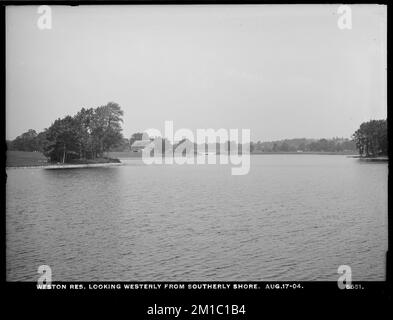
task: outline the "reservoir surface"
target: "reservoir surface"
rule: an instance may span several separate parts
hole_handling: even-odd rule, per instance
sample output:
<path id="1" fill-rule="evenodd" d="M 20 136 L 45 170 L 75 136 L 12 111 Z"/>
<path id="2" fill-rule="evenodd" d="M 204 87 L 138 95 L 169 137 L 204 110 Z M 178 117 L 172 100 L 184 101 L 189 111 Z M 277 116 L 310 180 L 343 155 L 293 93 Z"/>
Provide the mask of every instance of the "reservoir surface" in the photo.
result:
<path id="1" fill-rule="evenodd" d="M 352 281 L 385 280 L 385 257 L 388 239 L 387 228 L 387 193 L 388 163 L 366 162 L 340 155 L 255 155 L 251 156 L 251 170 L 246 176 L 232 176 L 230 165 L 146 165 L 139 159 L 122 159 L 125 165 L 117 167 L 53 170 L 39 168 L 7 169 L 6 204 L 6 263 L 8 281 L 38 281 L 38 266 L 45 264 L 52 268 L 52 281 L 210 281 L 324 280 L 337 281 L 339 265 L 349 265 L 352 270 Z"/>

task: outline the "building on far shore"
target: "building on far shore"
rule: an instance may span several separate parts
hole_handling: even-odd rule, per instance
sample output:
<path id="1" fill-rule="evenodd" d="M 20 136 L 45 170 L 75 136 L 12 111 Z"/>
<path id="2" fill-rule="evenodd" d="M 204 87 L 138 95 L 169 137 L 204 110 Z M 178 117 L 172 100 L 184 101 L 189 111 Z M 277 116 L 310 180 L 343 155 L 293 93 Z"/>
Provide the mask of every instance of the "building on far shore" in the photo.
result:
<path id="1" fill-rule="evenodd" d="M 136 140 L 131 146 L 131 151 L 133 152 L 137 152 L 141 151 L 146 147 L 153 141 L 150 140 Z"/>

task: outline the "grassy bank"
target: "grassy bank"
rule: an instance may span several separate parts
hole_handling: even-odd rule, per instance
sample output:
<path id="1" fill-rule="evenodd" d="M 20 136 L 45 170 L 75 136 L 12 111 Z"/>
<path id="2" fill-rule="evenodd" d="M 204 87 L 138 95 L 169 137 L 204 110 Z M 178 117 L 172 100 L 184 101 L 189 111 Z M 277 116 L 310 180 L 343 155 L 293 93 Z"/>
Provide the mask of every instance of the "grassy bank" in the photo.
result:
<path id="1" fill-rule="evenodd" d="M 7 156 L 6 161 L 6 166 L 9 167 L 19 167 L 40 166 L 44 166 L 49 164 L 47 159 L 42 153 L 38 152 L 13 151 L 7 151 L 6 156 Z"/>
<path id="2" fill-rule="evenodd" d="M 140 158 L 142 157 L 142 153 L 140 152 L 125 151 L 121 152 L 109 152 L 105 154 L 107 156 L 111 158 L 115 158 L 119 159 L 126 158 Z"/>
<path id="3" fill-rule="evenodd" d="M 118 159 L 112 158 L 97 158 L 95 159 L 81 159 L 73 160 L 66 163 L 69 164 L 97 164 L 114 163 L 120 163 L 122 162 Z"/>
<path id="4" fill-rule="evenodd" d="M 29 167 L 44 166 L 53 165 L 42 153 L 38 152 L 13 151 L 7 151 L 7 155 L 6 164 L 7 167 Z M 92 160 L 74 160 L 67 163 L 70 164 L 75 165 L 80 164 L 95 164 L 116 163 L 120 163 L 121 161 L 115 158 L 111 157 L 104 158 L 99 158 Z"/>

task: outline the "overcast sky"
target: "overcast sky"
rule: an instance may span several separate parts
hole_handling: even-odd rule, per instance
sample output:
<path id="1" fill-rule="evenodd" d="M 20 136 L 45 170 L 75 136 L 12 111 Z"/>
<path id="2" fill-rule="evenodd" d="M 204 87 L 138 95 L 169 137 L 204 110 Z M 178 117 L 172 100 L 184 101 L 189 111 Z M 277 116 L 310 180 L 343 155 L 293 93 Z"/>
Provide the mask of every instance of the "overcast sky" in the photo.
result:
<path id="1" fill-rule="evenodd" d="M 175 129 L 188 128 L 194 131 L 198 128 L 250 128 L 252 141 L 300 137 L 316 138 L 349 137 L 364 120 L 386 118 L 386 7 L 375 5 L 352 5 L 352 30 L 340 30 L 337 25 L 337 5 L 297 5 L 233 6 L 52 6 L 52 30 L 40 30 L 37 26 L 37 6 L 9 6 L 6 12 L 6 139 L 12 139 L 29 129 L 40 131 L 49 126 L 56 118 L 75 113 L 82 107 L 97 107 L 111 101 L 118 102 L 124 111 L 124 134 L 128 139 L 132 133 L 151 128 L 163 129 L 165 120 L 173 120 Z"/>

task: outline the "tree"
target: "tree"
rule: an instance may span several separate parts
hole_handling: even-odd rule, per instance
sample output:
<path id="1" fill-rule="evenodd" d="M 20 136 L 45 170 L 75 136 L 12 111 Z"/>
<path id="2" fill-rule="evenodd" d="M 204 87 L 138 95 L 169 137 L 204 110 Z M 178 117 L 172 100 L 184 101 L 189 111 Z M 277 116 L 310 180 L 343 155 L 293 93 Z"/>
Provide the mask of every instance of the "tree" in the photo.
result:
<path id="1" fill-rule="evenodd" d="M 46 137 L 48 142 L 44 150 L 44 154 L 49 157 L 53 161 L 60 162 L 64 163 L 71 158 L 75 158 L 79 151 L 78 130 L 78 123 L 72 116 L 67 116 L 62 119 L 58 119 L 45 131 Z"/>
<path id="2" fill-rule="evenodd" d="M 118 104 L 110 101 L 107 105 L 96 108 L 92 117 L 92 124 L 91 128 L 92 142 L 94 146 L 95 152 L 94 156 L 101 155 L 110 148 L 120 143 L 123 138 L 121 133 L 122 129 L 121 127 L 123 112 Z"/>
<path id="3" fill-rule="evenodd" d="M 78 129 L 77 136 L 78 134 L 79 158 L 82 159 L 92 157 L 94 152 L 93 147 L 91 135 L 92 129 L 92 119 L 94 112 L 93 108 L 86 109 L 82 108 L 75 116 L 74 118 L 77 123 Z"/>
<path id="4" fill-rule="evenodd" d="M 130 151 L 130 144 L 128 139 L 127 138 L 123 138 L 120 143 L 115 146 L 111 146 L 109 150 L 110 151 L 117 152 Z"/>
<path id="5" fill-rule="evenodd" d="M 34 129 L 29 129 L 28 131 L 22 134 L 12 141 L 10 148 L 11 150 L 28 151 L 39 151 L 39 146 L 37 145 L 36 136 L 37 138 L 37 133 Z"/>
<path id="6" fill-rule="evenodd" d="M 38 151 L 43 152 L 45 149 L 48 143 L 48 141 L 46 137 L 46 128 L 45 130 L 39 133 L 35 139 Z"/>
<path id="7" fill-rule="evenodd" d="M 383 155 L 387 155 L 388 150 L 387 129 L 387 120 L 372 120 L 367 122 L 362 123 L 357 131 L 353 134 L 353 138 L 355 142 L 360 155 L 368 157 L 373 156 Z"/>
<path id="8" fill-rule="evenodd" d="M 289 151 L 289 147 L 288 143 L 284 141 L 279 148 L 280 151 L 287 152 Z"/>

